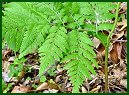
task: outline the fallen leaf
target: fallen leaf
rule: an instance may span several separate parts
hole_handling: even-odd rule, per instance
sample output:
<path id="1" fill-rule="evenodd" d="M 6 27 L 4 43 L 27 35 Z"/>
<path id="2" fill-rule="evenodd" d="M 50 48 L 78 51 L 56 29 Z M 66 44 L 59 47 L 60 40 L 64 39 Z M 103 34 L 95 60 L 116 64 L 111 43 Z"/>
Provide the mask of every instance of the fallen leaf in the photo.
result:
<path id="1" fill-rule="evenodd" d="M 50 89 L 54 89 L 59 90 L 59 88 L 57 84 L 51 83 L 47 82 L 49 83 L 45 82 L 43 83 L 36 89 L 37 91 L 40 90 Z"/>
<path id="2" fill-rule="evenodd" d="M 99 52 L 103 52 L 105 49 L 105 48 L 101 43 L 97 48 L 98 53 Z"/>
<path id="3" fill-rule="evenodd" d="M 60 90 L 59 86 L 55 83 L 49 83 L 49 86 L 47 86 L 51 89 L 53 89 Z"/>
<path id="4" fill-rule="evenodd" d="M 113 42 L 113 47 L 111 51 L 110 52 L 110 58 L 114 63 L 118 63 L 119 59 L 119 58 L 121 55 L 122 44 L 121 46 L 119 42 L 115 42 L 114 44 Z"/>
<path id="5" fill-rule="evenodd" d="M 51 89 L 47 89 L 49 90 L 44 90 L 43 93 L 57 93 L 58 91 L 59 90 Z"/>
<path id="6" fill-rule="evenodd" d="M 82 89 L 82 93 L 87 93 L 87 91 L 85 87 L 83 86 L 80 88 Z"/>
<path id="7" fill-rule="evenodd" d="M 15 58 L 15 56 L 13 56 L 9 58 L 8 61 L 10 62 L 14 62 Z"/>
<path id="8" fill-rule="evenodd" d="M 61 65 L 58 64 L 57 67 L 57 72 L 56 70 L 57 74 L 60 74 L 63 70 L 61 66 Z"/>
<path id="9" fill-rule="evenodd" d="M 105 47 L 101 44 L 97 47 L 96 51 L 97 49 L 96 53 L 97 51 L 97 57 L 98 61 L 101 61 L 98 63 L 102 64 L 100 63 L 103 62 L 103 59 L 105 55 Z"/>
<path id="10" fill-rule="evenodd" d="M 127 90 L 127 79 L 123 79 L 120 81 L 120 85 L 124 86 Z"/>
<path id="11" fill-rule="evenodd" d="M 121 31 L 119 32 L 116 34 L 117 33 L 113 34 L 112 39 L 113 40 L 117 40 L 122 37 L 125 33 L 125 31 Z"/>
<path id="12" fill-rule="evenodd" d="M 10 51 L 12 50 L 7 49 L 9 50 L 2 50 L 2 59 L 3 59 L 12 52 Z"/>
<path id="13" fill-rule="evenodd" d="M 2 71 L 5 72 L 9 73 L 9 69 L 10 63 L 7 61 L 2 61 Z"/>
<path id="14" fill-rule="evenodd" d="M 122 51 L 121 49 L 122 53 L 121 51 L 121 57 L 119 58 L 123 59 L 126 59 L 127 55 L 127 51 L 126 47 L 122 46 Z"/>
<path id="15" fill-rule="evenodd" d="M 72 87 L 68 87 L 67 90 L 68 92 L 72 92 Z"/>
<path id="16" fill-rule="evenodd" d="M 30 82 L 30 80 L 25 80 L 23 83 L 24 86 L 28 85 Z"/>
<path id="17" fill-rule="evenodd" d="M 95 47 L 96 47 L 97 49 L 100 44 L 101 43 L 100 40 L 95 37 L 94 37 L 92 41 L 93 41 Z"/>
<path id="18" fill-rule="evenodd" d="M 126 75 L 125 70 L 121 70 L 120 68 L 117 68 L 112 70 L 114 74 L 115 77 L 119 79 L 117 80 L 122 79 L 124 79 L 122 78 Z"/>
<path id="19" fill-rule="evenodd" d="M 2 72 L 2 77 L 5 82 L 9 82 L 11 79 L 10 77 L 9 79 L 8 73 L 4 72 Z"/>
<path id="20" fill-rule="evenodd" d="M 36 90 L 41 90 L 48 89 L 49 84 L 46 82 L 42 83 Z"/>
<path id="21" fill-rule="evenodd" d="M 61 81 L 61 76 L 63 75 L 58 75 L 55 79 L 56 84 L 57 83 Z"/>
<path id="22" fill-rule="evenodd" d="M 49 91 L 49 93 L 57 93 L 59 91 L 55 89 L 48 89 Z"/>
<path id="23" fill-rule="evenodd" d="M 11 93 L 26 93 L 30 91 L 31 89 L 31 87 L 23 86 L 15 86 Z"/>
<path id="24" fill-rule="evenodd" d="M 98 93 L 98 91 L 101 87 L 99 84 L 97 87 L 92 89 L 90 92 L 91 93 Z"/>
<path id="25" fill-rule="evenodd" d="M 123 19 L 122 22 L 118 22 L 117 24 L 118 26 L 122 26 L 119 31 L 120 31 L 124 30 L 127 26 L 127 20 L 125 19 Z"/>

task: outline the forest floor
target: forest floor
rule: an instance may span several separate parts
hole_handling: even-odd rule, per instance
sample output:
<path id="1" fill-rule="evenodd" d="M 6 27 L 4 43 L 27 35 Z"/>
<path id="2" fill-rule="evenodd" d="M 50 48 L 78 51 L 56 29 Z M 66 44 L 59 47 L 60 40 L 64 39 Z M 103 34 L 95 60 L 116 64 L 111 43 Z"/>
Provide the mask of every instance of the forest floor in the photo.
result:
<path id="1" fill-rule="evenodd" d="M 10 71 L 9 67 L 14 61 L 18 53 L 16 54 L 6 46 L 2 49 L 2 85 L 3 93 L 28 93 L 32 92 L 51 93 L 71 93 L 72 91 L 72 86 L 67 75 L 66 71 L 63 70 L 63 64 L 58 64 L 53 66 L 49 68 L 45 74 L 46 78 L 47 76 L 47 81 L 43 83 L 39 81 L 39 78 L 37 77 L 39 69 L 39 57 L 37 53 L 32 54 L 28 54 L 25 58 L 26 58 L 26 61 L 25 61 L 22 69 L 18 71 L 18 76 L 12 77 L 8 77 L 9 72 L 13 72 L 18 68 L 14 68 Z M 126 93 L 127 91 L 127 4 L 125 3 L 121 3 L 121 8 L 119 12 L 119 16 L 120 18 L 118 21 L 117 26 L 111 40 L 111 43 L 109 51 L 108 62 L 108 66 L 109 74 L 108 72 L 109 86 L 109 93 Z M 85 93 L 104 93 L 104 88 L 105 81 L 104 76 L 104 67 L 105 49 L 104 47 L 98 39 L 94 38 L 93 37 L 93 41 L 95 45 L 95 51 L 97 55 L 97 60 L 99 64 L 99 68 L 94 70 L 97 72 L 96 76 L 92 75 L 92 80 L 86 79 L 80 89 L 80 92 Z M 107 34 L 111 31 L 101 31 Z"/>

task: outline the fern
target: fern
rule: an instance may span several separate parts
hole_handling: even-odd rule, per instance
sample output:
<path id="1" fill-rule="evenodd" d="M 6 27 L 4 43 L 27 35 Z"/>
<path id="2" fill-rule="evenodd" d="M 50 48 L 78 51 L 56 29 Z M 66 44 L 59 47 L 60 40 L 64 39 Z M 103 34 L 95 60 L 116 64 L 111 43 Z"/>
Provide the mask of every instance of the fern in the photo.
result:
<path id="1" fill-rule="evenodd" d="M 48 36 L 47 36 L 46 40 L 43 44 L 39 49 L 39 51 L 41 58 L 40 57 L 41 62 L 39 74 L 40 77 L 46 69 L 48 67 L 55 63 L 55 60 L 60 61 L 60 58 L 63 58 L 63 52 L 66 53 L 66 49 L 68 48 L 67 41 L 67 35 L 64 33 L 68 32 L 62 27 L 58 28 L 53 26 L 52 29 L 51 28 L 49 32 L 54 32 L 52 33 Z M 56 31 L 52 31 L 52 30 L 56 29 Z"/>
<path id="2" fill-rule="evenodd" d="M 95 59 L 96 55 L 93 49 L 94 44 L 93 43 L 89 37 L 88 38 L 89 33 L 95 34 L 95 38 L 96 37 L 101 40 L 104 45 L 106 44 L 105 40 L 103 40 L 103 38 L 107 38 L 107 36 L 97 31 L 104 30 L 111 30 L 113 23 L 110 21 L 114 18 L 115 14 L 111 13 L 111 10 L 115 9 L 117 5 L 109 2 L 87 2 L 83 3 L 79 2 L 54 2 L 56 3 L 50 2 L 11 2 L 13 3 L 4 4 L 3 6 L 4 10 L 1 12 L 3 12 L 2 21 L 2 37 L 3 41 L 7 43 L 10 48 L 15 52 L 20 52 L 19 59 L 30 53 L 37 52 L 39 53 L 40 59 L 40 66 L 39 75 L 41 78 L 41 82 L 45 81 L 45 77 L 43 75 L 47 68 L 52 65 L 55 64 L 55 61 L 62 62 L 60 63 L 65 63 L 64 69 L 66 69 L 71 82 L 73 86 L 73 92 L 79 92 L 79 89 L 85 79 L 86 78 L 92 79 L 91 74 L 96 74 L 94 67 L 98 67 L 98 65 Z"/>
<path id="3" fill-rule="evenodd" d="M 73 92 L 79 92 L 79 88 L 82 84 L 86 77 L 90 79 L 91 79 L 90 72 L 94 74 L 96 74 L 92 65 L 93 63 L 97 68 L 98 66 L 96 60 L 94 59 L 96 55 L 95 54 L 92 48 L 90 47 L 93 46 L 93 43 L 88 37 L 85 33 L 75 31 L 71 31 L 69 34 L 69 47 L 70 47 L 68 55 L 61 61 L 63 62 L 67 62 L 67 63 L 64 68 L 65 69 L 67 69 L 67 72 L 70 77 L 70 81 L 72 82 L 73 86 Z"/>

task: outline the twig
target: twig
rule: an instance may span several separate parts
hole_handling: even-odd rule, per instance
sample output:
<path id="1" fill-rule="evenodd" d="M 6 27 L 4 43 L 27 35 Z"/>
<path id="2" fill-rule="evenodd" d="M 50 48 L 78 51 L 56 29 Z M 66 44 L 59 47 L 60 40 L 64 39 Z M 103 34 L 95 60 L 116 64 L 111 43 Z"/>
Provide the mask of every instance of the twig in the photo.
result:
<path id="1" fill-rule="evenodd" d="M 119 42 L 127 42 L 127 40 L 113 40 L 113 39 L 110 41 Z"/>

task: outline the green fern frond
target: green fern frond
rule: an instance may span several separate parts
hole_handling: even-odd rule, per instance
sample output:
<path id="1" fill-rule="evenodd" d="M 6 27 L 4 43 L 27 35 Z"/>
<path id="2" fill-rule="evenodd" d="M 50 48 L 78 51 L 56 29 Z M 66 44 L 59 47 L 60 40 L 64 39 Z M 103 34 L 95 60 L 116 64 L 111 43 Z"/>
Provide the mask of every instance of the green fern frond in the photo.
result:
<path id="1" fill-rule="evenodd" d="M 23 38 L 25 32 L 25 28 L 19 25 L 19 23 L 18 23 L 11 18 L 10 19 L 7 15 L 7 17 L 2 17 L 2 27 L 3 25 L 2 30 L 2 35 L 3 39 L 7 42 L 8 46 L 15 52 L 17 52 L 20 48 L 22 42 L 22 38 Z M 8 22 L 7 20 L 8 17 Z"/>
<path id="2" fill-rule="evenodd" d="M 19 50 L 20 50 L 20 54 L 19 58 L 23 57 L 24 56 L 29 53 L 30 53 L 34 50 L 38 48 L 44 41 L 45 34 L 48 33 L 49 26 L 48 21 L 44 18 L 42 18 L 46 16 L 42 14 L 39 9 L 40 9 L 40 7 L 33 3 L 27 2 L 12 2 L 14 3 L 10 3 L 4 6 L 3 6 L 5 10 L 3 13 L 4 13 L 4 16 L 2 18 L 2 35 L 5 40 L 6 40 L 9 47 L 16 52 Z M 51 13 L 50 11 L 49 13 Z"/>
<path id="3" fill-rule="evenodd" d="M 79 14 L 83 16 L 80 16 L 85 18 L 85 22 L 83 24 L 85 23 L 84 28 L 90 31 L 96 31 L 96 32 L 100 30 L 111 30 L 112 26 L 113 28 L 113 24 L 114 23 L 110 22 L 115 16 L 115 14 L 110 12 L 112 11 L 111 10 L 115 9 L 116 8 L 116 4 L 114 4 L 110 2 L 90 2 L 84 3 L 78 2 L 80 9 Z M 80 20 L 80 18 L 77 18 L 74 16 L 79 22 Z M 89 25 L 93 27 L 89 29 Z M 94 27 L 93 25 L 94 22 Z M 107 24 L 107 28 L 106 26 Z"/>
<path id="4" fill-rule="evenodd" d="M 105 47 L 107 40 L 107 36 L 99 31 L 102 30 L 111 30 L 111 29 L 113 25 L 112 19 L 113 19 L 115 15 L 112 10 L 116 8 L 116 4 L 115 3 L 107 2 L 84 2 L 86 3 L 78 2 L 11 2 L 11 3 L 3 5 L 4 10 L 1 12 L 3 12 L 2 21 L 2 40 L 6 42 L 11 49 L 15 52 L 20 52 L 19 58 L 21 58 L 26 55 L 33 52 L 34 50 L 38 50 L 38 53 L 40 57 L 40 66 L 39 75 L 41 78 L 42 82 L 46 79 L 45 76 L 42 76 L 47 68 L 52 65 L 55 64 L 55 61 L 58 61 L 62 63 L 66 63 L 64 69 L 66 69 L 71 82 L 73 87 L 73 92 L 79 92 L 79 89 L 86 77 L 87 78 L 92 79 L 91 74 L 96 74 L 94 67 L 98 67 L 98 65 L 95 59 L 96 55 L 93 49 L 94 44 L 88 36 L 92 32 L 94 37 L 95 35 L 102 43 Z M 87 30 L 87 34 L 82 30 Z"/>
<path id="5" fill-rule="evenodd" d="M 98 65 L 95 59 L 96 54 L 95 53 L 92 48 L 93 44 L 93 43 L 85 33 L 74 31 L 72 31 L 70 32 L 68 37 L 69 37 L 68 41 L 69 41 L 68 43 L 70 48 L 73 47 L 76 47 L 76 49 L 74 48 L 74 51 L 72 51 L 70 50 L 67 56 L 63 59 L 62 58 L 62 62 L 66 62 L 67 63 L 64 68 L 65 69 L 67 70 L 68 76 L 70 76 L 70 80 L 73 86 L 73 92 L 75 93 L 79 92 L 79 88 L 82 84 L 86 77 L 87 78 L 91 79 L 91 74 L 96 74 L 92 65 L 95 65 L 93 66 L 98 67 Z"/>
<path id="6" fill-rule="evenodd" d="M 20 58 L 24 56 L 29 53 L 30 53 L 34 50 L 35 50 L 40 46 L 41 46 L 44 41 L 45 34 L 47 33 L 50 26 L 48 25 L 43 25 L 45 26 L 41 25 L 32 24 L 30 27 L 29 26 L 27 30 L 24 35 L 24 36 L 20 49 L 20 53 L 19 58 Z"/>
<path id="7" fill-rule="evenodd" d="M 4 16 L 2 18 L 2 27 L 3 25 L 2 31 L 4 34 L 2 35 L 6 38 L 3 38 L 6 40 L 9 47 L 16 52 L 20 49 L 24 35 L 26 31 L 26 26 L 30 24 L 27 23 L 30 23 L 30 19 L 34 21 L 32 22 L 35 22 L 34 18 L 33 20 L 34 16 L 32 16 L 24 9 L 23 8 L 19 3 L 14 2 L 12 3 L 6 4 L 3 6 L 5 11 L 3 11 Z"/>
<path id="8" fill-rule="evenodd" d="M 55 30 L 53 33 L 49 34 L 49 35 L 45 40 L 45 41 L 41 47 L 39 49 L 39 56 L 41 57 L 40 59 L 41 63 L 39 72 L 39 76 L 43 75 L 43 74 L 46 69 L 47 68 L 53 64 L 55 64 L 56 59 L 58 61 L 60 61 L 61 58 L 63 58 L 63 53 L 67 53 L 66 52 L 68 48 L 67 41 L 67 37 L 65 32 L 66 32 L 65 28 L 61 27 L 57 29 L 55 33 Z"/>

